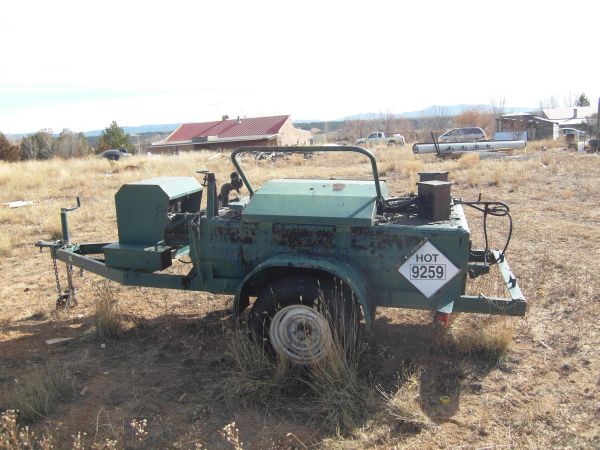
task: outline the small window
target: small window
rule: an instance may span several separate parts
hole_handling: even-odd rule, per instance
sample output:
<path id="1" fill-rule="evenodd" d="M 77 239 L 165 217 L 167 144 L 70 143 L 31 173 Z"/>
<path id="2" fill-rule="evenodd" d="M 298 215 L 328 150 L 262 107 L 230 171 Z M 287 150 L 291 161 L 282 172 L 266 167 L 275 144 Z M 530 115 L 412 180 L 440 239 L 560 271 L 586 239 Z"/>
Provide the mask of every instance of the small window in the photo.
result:
<path id="1" fill-rule="evenodd" d="M 456 136 L 460 134 L 460 130 L 458 129 L 454 129 L 447 133 L 448 136 Z"/>

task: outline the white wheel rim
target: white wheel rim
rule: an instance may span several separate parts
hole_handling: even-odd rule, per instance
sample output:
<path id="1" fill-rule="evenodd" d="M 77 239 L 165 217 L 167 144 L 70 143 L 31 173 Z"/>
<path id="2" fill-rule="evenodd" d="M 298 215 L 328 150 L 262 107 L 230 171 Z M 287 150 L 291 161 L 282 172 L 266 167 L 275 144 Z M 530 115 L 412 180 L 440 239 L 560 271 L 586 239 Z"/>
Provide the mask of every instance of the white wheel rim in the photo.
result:
<path id="1" fill-rule="evenodd" d="M 317 362 L 325 356 L 331 347 L 332 341 L 331 329 L 325 317 L 313 308 L 303 305 L 290 305 L 279 310 L 272 319 L 269 329 L 269 334 L 271 343 L 278 354 L 293 362 L 303 364 L 309 364 Z"/>

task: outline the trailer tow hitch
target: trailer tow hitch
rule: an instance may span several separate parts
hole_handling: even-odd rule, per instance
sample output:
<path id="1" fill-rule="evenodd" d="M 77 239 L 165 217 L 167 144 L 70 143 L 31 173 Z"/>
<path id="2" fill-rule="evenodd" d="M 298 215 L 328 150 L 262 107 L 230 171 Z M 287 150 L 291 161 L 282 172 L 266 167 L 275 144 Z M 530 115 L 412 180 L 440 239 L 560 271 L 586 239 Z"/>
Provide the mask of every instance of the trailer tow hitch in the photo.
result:
<path id="1" fill-rule="evenodd" d="M 73 283 L 73 264 L 66 263 L 67 277 L 67 288 L 63 291 L 61 287 L 57 261 L 57 254 L 58 250 L 64 249 L 70 245 L 70 238 L 67 214 L 79 208 L 81 204 L 79 196 L 76 196 L 77 206 L 69 208 L 61 208 L 61 223 L 63 239 L 49 242 L 40 240 L 35 244 L 42 253 L 43 248 L 50 248 L 53 264 L 55 279 L 58 295 L 56 302 L 56 308 L 67 307 L 73 307 L 77 305 L 76 294 L 78 290 Z M 83 275 L 83 270 L 79 273 Z"/>

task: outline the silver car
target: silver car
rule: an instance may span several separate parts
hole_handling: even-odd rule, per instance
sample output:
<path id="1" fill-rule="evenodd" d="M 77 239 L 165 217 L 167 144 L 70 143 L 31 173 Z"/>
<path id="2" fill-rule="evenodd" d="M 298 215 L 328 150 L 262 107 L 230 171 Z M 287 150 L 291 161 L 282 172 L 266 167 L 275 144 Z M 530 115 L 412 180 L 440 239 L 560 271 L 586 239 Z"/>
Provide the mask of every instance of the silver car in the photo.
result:
<path id="1" fill-rule="evenodd" d="M 472 142 L 485 140 L 486 138 L 485 132 L 479 127 L 466 127 L 464 128 L 454 128 L 439 136 L 438 141 L 443 143 L 450 142 Z"/>

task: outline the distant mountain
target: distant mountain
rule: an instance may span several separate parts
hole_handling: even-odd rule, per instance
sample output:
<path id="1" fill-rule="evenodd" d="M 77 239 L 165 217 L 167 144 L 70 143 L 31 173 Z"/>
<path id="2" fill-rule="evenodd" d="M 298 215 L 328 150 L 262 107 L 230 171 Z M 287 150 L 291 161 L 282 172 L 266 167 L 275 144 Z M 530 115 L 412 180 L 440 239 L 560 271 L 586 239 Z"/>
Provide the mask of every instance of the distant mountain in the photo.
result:
<path id="1" fill-rule="evenodd" d="M 133 127 L 129 126 L 124 126 L 123 128 L 125 132 L 131 135 L 135 135 L 149 133 L 170 133 L 182 124 L 176 123 L 178 124 L 156 124 L 137 126 Z M 84 132 L 85 137 L 89 137 L 100 136 L 103 130 L 93 130 Z"/>
<path id="2" fill-rule="evenodd" d="M 460 114 L 465 111 L 472 110 L 492 111 L 491 105 L 477 104 L 458 104 L 445 106 L 437 105 L 433 105 L 427 108 L 421 110 L 404 112 L 400 113 L 395 113 L 393 117 L 400 118 L 414 118 L 438 116 L 440 115 L 453 116 Z M 360 113 L 344 117 L 338 120 L 367 120 L 379 118 L 382 113 Z M 504 107 L 505 113 L 512 112 L 527 112 L 536 110 L 536 107 Z"/>
<path id="3" fill-rule="evenodd" d="M 169 134 L 177 128 L 181 124 L 177 123 L 175 124 L 156 124 L 137 126 L 124 126 L 123 128 L 125 132 L 131 135 L 140 135 L 156 133 L 159 134 Z M 7 139 L 11 141 L 16 142 L 28 135 L 34 134 L 34 131 L 29 133 L 11 134 L 6 134 Z M 102 133 L 103 129 L 99 130 L 84 131 L 83 133 L 85 137 L 90 138 L 99 137 Z M 57 137 L 59 133 L 53 133 L 53 136 Z M 79 131 L 73 130 L 71 130 L 77 132 Z"/>

